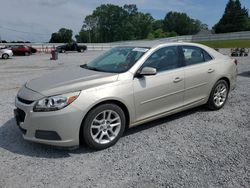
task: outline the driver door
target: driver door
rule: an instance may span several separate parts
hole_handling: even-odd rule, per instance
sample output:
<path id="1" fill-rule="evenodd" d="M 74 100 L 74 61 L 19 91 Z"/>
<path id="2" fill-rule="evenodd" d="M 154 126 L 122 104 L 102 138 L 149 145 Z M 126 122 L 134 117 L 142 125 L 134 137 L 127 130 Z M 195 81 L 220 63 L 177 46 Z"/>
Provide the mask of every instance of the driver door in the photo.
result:
<path id="1" fill-rule="evenodd" d="M 141 68 L 146 67 L 153 67 L 157 69 L 157 75 L 137 77 L 133 79 L 133 83 L 134 93 L 134 97 L 136 112 L 136 121 L 142 121 L 167 112 L 180 107 L 183 105 L 184 93 L 184 72 L 178 53 L 178 47 L 174 46 L 170 47 L 166 47 L 159 49 L 155 52 L 146 60 Z"/>

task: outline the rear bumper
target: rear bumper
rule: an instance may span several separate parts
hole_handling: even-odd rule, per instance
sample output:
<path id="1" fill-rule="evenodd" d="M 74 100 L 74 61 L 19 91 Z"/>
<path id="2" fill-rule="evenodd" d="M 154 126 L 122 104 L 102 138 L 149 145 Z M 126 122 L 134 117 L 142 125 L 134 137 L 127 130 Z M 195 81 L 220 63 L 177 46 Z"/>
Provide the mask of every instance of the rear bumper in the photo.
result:
<path id="1" fill-rule="evenodd" d="M 231 80 L 230 89 L 231 91 L 235 89 L 236 88 L 237 78 L 238 72 L 238 68 L 236 67 L 234 72 L 231 76 Z"/>

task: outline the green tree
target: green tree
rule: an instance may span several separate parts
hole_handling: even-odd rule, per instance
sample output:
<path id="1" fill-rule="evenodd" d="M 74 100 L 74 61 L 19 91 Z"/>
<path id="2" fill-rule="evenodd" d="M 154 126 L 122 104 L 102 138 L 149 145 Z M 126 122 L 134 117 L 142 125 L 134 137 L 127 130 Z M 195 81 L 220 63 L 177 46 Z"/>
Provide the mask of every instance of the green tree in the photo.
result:
<path id="1" fill-rule="evenodd" d="M 157 29 L 148 34 L 147 38 L 150 39 L 164 38 L 177 36 L 177 33 L 172 31 L 173 32 L 164 32 L 162 28 L 158 29 Z"/>
<path id="2" fill-rule="evenodd" d="M 250 20 L 248 15 L 248 11 L 244 6 L 243 9 L 239 0 L 229 0 L 226 6 L 224 13 L 222 17 L 219 21 L 213 28 L 214 29 L 216 33 L 221 33 L 234 32 L 241 31 L 250 30 Z"/>
<path id="3" fill-rule="evenodd" d="M 163 29 L 164 29 L 164 20 L 160 19 L 161 20 L 154 20 L 152 23 L 152 30 Z"/>
<path id="4" fill-rule="evenodd" d="M 122 27 L 124 25 L 123 21 L 124 21 L 127 15 L 126 11 L 121 7 L 115 5 L 109 4 L 105 5 L 102 5 L 94 10 L 92 15 L 89 16 L 85 18 L 91 17 L 92 19 L 96 21 L 96 22 L 93 29 L 89 24 L 88 24 L 94 33 L 95 37 L 96 38 L 101 42 L 108 42 L 120 40 L 123 40 L 124 35 L 124 31 Z M 86 23 L 87 20 L 85 19 L 85 23 Z"/>
<path id="5" fill-rule="evenodd" d="M 157 38 L 170 37 L 180 35 L 194 34 L 198 32 L 202 29 L 206 29 L 209 27 L 198 20 L 193 19 L 189 17 L 184 13 L 173 12 L 169 12 L 166 16 L 164 20 L 154 20 L 152 16 L 148 13 L 144 13 L 140 12 L 135 4 L 126 4 L 122 7 L 116 5 L 108 4 L 103 4 L 95 9 L 92 14 L 85 17 L 82 28 L 78 35 L 75 36 L 78 42 L 109 42 L 127 40 L 133 40 L 149 38 L 150 39 Z"/>
<path id="6" fill-rule="evenodd" d="M 49 42 L 52 43 L 61 43 L 61 38 L 59 34 L 60 33 L 52 33 L 51 37 Z"/>
<path id="7" fill-rule="evenodd" d="M 166 14 L 166 15 L 163 22 L 164 22 L 164 30 L 167 32 L 175 32 L 179 35 L 190 35 L 198 33 L 204 26 L 201 21 L 190 18 L 186 13 L 172 12 L 170 12 Z"/>
<path id="8" fill-rule="evenodd" d="M 88 31 L 82 30 L 81 30 L 78 35 L 75 35 L 76 41 L 79 43 L 85 43 L 90 42 L 89 38 L 89 34 L 88 36 L 89 32 Z"/>
<path id="9" fill-rule="evenodd" d="M 58 32 L 54 33 L 52 33 L 51 37 L 49 42 L 52 43 L 68 43 L 72 42 L 72 39 L 73 31 L 69 29 L 63 28 L 61 28 Z"/>
<path id="10" fill-rule="evenodd" d="M 142 39 L 146 38 L 149 32 L 151 32 L 153 19 L 150 14 L 146 14 L 139 12 L 135 4 L 125 5 L 122 7 L 115 5 L 109 4 L 105 4 L 107 5 L 102 5 L 96 8 L 91 15 L 86 16 L 83 24 L 82 29 L 77 36 L 77 40 L 86 40 L 86 38 L 88 42 L 109 42 L 127 40 Z"/>
<path id="11" fill-rule="evenodd" d="M 145 39 L 147 36 L 152 30 L 152 22 L 154 21 L 153 17 L 149 14 L 148 13 L 146 14 L 139 12 L 133 16 L 131 21 L 135 30 L 134 36 L 135 34 L 135 39 Z"/>

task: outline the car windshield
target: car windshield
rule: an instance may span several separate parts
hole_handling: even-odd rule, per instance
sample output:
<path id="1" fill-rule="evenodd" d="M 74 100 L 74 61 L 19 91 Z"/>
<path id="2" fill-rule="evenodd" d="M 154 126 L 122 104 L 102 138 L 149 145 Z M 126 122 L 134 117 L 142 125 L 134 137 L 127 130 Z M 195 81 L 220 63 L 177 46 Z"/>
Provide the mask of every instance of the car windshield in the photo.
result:
<path id="1" fill-rule="evenodd" d="M 128 71 L 142 56 L 145 53 L 149 50 L 149 48 L 141 47 L 117 47 L 108 51 L 102 55 L 98 57 L 89 63 L 84 65 L 81 65 L 82 68 L 90 69 L 91 70 L 105 72 L 120 73 Z"/>

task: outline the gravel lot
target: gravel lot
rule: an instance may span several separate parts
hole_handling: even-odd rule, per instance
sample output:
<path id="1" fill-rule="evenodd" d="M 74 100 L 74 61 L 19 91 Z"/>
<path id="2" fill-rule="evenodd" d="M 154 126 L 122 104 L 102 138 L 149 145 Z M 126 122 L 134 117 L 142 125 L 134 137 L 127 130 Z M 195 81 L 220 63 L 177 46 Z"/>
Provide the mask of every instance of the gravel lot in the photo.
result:
<path id="1" fill-rule="evenodd" d="M 82 53 L 59 54 L 59 61 L 49 61 L 50 55 L 34 55 L 27 57 L 14 57 L 8 60 L 0 60 L 0 187 L 130 187 L 250 187 L 250 57 L 239 58 L 239 72 L 237 88 L 230 94 L 229 99 L 224 108 L 218 111 L 210 111 L 203 107 L 199 107 L 128 130 L 116 145 L 103 151 L 92 151 L 84 147 L 74 150 L 66 150 L 24 141 L 13 118 L 14 98 L 19 88 L 28 80 L 46 73 L 62 69 L 69 69 L 87 62 L 101 52 L 88 52 Z"/>

